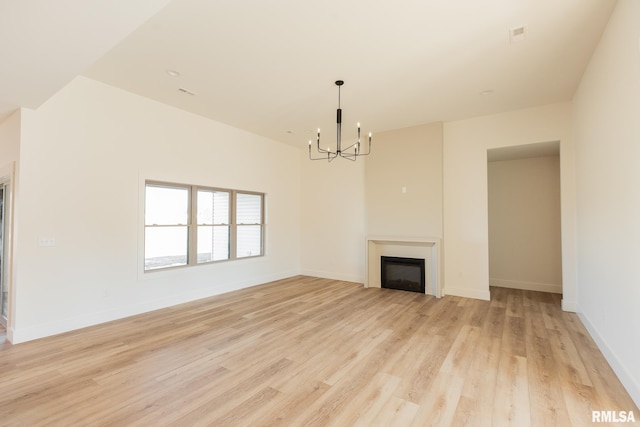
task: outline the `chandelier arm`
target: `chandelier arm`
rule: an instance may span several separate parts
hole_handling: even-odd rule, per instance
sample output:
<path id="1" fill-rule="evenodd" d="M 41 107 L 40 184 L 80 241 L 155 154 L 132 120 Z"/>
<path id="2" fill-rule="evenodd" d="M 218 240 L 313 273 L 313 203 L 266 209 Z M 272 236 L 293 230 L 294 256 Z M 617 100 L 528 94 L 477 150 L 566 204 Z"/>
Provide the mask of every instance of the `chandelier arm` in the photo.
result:
<path id="1" fill-rule="evenodd" d="M 347 153 L 348 155 L 353 156 L 357 156 L 366 155 L 370 154 L 371 150 L 371 141 L 369 140 L 368 144 L 367 151 L 368 152 L 364 153 L 359 150 L 355 153 Z M 346 152 L 352 148 L 356 146 L 358 146 L 363 145 L 359 142 L 357 142 L 341 151 Z"/>
<path id="2" fill-rule="evenodd" d="M 359 152 L 358 155 L 369 155 L 371 151 L 371 137 L 369 137 L 367 150 L 366 154 L 365 152 Z"/>
<path id="3" fill-rule="evenodd" d="M 371 153 L 358 153 L 357 155 L 352 153 L 346 153 L 342 155 L 342 157 L 347 158 L 347 157 L 354 158 L 365 156 L 369 155 Z"/>
<path id="4" fill-rule="evenodd" d="M 356 161 L 356 156 L 347 154 L 348 153 L 340 153 L 340 157 L 341 157 L 348 160 L 352 161 Z"/>
<path id="5" fill-rule="evenodd" d="M 354 153 L 343 152 L 342 151 L 341 156 L 346 158 L 348 157 L 352 158 L 355 157 L 359 157 L 359 155 Z"/>
<path id="6" fill-rule="evenodd" d="M 327 157 L 323 156 L 319 157 L 313 157 L 312 154 L 311 145 L 311 141 L 309 141 L 308 151 L 309 153 L 309 159 L 312 160 L 332 160 L 338 154 L 335 154 L 332 158 L 331 156 L 332 152 L 329 150 L 325 150 L 321 149 L 319 144 L 319 140 L 318 138 L 316 150 L 317 148 L 317 153 L 322 155 L 327 153 Z"/>
<path id="7" fill-rule="evenodd" d="M 358 145 L 357 141 L 356 143 L 353 144 L 346 148 L 342 150 L 342 152 L 346 152 L 354 147 Z"/>
<path id="8" fill-rule="evenodd" d="M 316 157 L 312 157 L 312 154 L 310 150 L 309 153 L 309 159 L 312 160 L 318 160 L 331 161 L 338 155 L 334 153 L 332 156 L 331 152 L 326 152 L 327 154 L 326 156 Z"/>
<path id="9" fill-rule="evenodd" d="M 322 153 L 323 154 L 327 153 L 331 153 L 331 150 L 325 150 L 320 147 L 320 141 L 318 137 L 316 148 L 318 153 Z"/>
<path id="10" fill-rule="evenodd" d="M 361 156 L 353 153 L 343 153 L 342 152 L 341 157 L 351 159 L 358 159 L 356 158 Z"/>

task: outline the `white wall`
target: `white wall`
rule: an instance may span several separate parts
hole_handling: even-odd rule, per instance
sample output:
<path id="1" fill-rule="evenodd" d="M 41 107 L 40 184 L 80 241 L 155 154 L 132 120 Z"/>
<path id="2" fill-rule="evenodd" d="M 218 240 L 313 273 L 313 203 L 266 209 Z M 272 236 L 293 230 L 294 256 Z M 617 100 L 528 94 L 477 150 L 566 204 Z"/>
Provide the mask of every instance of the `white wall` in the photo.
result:
<path id="1" fill-rule="evenodd" d="M 16 190 L 18 186 L 17 178 L 19 169 L 21 122 L 21 111 L 17 110 L 0 123 L 0 180 L 8 183 L 8 192 L 5 196 L 5 233 L 3 238 L 4 252 L 4 288 L 8 290 L 7 337 L 13 341 L 13 319 L 15 294 L 12 289 L 17 273 L 16 259 L 13 255 L 13 245 L 16 235 L 15 217 L 16 209 Z"/>
<path id="2" fill-rule="evenodd" d="M 362 283 L 364 279 L 366 222 L 364 179 L 365 163 L 362 157 L 353 162 L 339 157 L 330 162 L 322 161 L 313 161 L 308 159 L 308 151 L 302 149 L 300 158 L 302 166 L 301 182 L 302 186 L 301 226 L 302 241 L 301 262 L 302 274 Z"/>
<path id="3" fill-rule="evenodd" d="M 433 237 L 442 238 L 442 164 L 443 126 L 441 122 L 390 131 L 377 134 L 374 147 L 366 162 L 366 201 L 368 234 L 378 236 L 411 237 Z M 403 186 L 407 192 L 402 192 Z"/>
<path id="4" fill-rule="evenodd" d="M 640 255 L 640 166 L 640 3 L 636 0 L 620 0 L 583 77 L 574 100 L 574 132 L 577 150 L 578 255 L 579 311 L 583 321 L 634 400 L 640 406 L 640 273 L 638 266 Z"/>
<path id="5" fill-rule="evenodd" d="M 20 274 L 16 289 L 15 342 L 27 340 L 297 274 L 300 267 L 300 186 L 298 179 L 300 172 L 299 150 L 129 93 L 80 76 L 36 111 L 23 110 L 20 168 L 20 211 L 17 257 Z M 266 257 L 142 274 L 143 188 L 145 178 L 149 179 L 266 192 Z M 41 247 L 36 244 L 40 236 L 56 238 L 55 247 Z"/>
<path id="6" fill-rule="evenodd" d="M 560 209 L 560 178 L 559 155 L 488 162 L 489 256 L 490 285 L 546 292 L 562 293 L 562 275 Z"/>
<path id="7" fill-rule="evenodd" d="M 563 309 L 574 309 L 576 298 L 575 271 L 575 176 L 573 148 L 571 136 L 571 103 L 562 103 L 552 105 L 445 123 L 444 128 L 444 291 L 449 294 L 489 300 L 487 165 L 487 149 L 560 140 L 563 280 Z"/>

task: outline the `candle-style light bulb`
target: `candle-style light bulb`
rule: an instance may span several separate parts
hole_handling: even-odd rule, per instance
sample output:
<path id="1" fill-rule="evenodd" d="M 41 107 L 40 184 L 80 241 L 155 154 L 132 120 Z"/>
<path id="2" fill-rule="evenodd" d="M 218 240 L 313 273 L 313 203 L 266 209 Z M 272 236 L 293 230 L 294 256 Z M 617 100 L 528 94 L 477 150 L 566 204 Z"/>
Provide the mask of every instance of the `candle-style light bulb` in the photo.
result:
<path id="1" fill-rule="evenodd" d="M 311 146 L 312 142 L 310 139 L 308 142 L 309 148 Z"/>
<path id="2" fill-rule="evenodd" d="M 360 128 L 360 124 L 359 121 L 357 124 L 357 128 Z"/>

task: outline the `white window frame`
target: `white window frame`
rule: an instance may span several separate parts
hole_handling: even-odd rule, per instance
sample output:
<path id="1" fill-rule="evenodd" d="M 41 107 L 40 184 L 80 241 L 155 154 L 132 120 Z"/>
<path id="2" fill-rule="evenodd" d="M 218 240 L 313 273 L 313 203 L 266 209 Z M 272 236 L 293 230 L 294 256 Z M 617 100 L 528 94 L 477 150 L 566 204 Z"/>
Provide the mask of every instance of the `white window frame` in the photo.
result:
<path id="1" fill-rule="evenodd" d="M 142 269 L 144 273 L 150 273 L 202 265 L 206 265 L 231 261 L 261 257 L 265 256 L 265 238 L 266 234 L 265 211 L 265 203 L 266 193 L 206 186 L 151 180 L 144 180 L 143 207 L 143 228 L 142 237 L 143 241 L 142 256 Z M 147 228 L 167 226 L 166 225 L 146 224 L 146 193 L 148 186 L 188 189 L 188 220 L 186 225 L 188 237 L 187 261 L 185 265 L 158 267 L 150 269 L 146 269 L 146 232 Z M 229 224 L 213 224 L 212 227 L 225 225 L 229 227 L 229 255 L 227 259 L 198 262 L 198 250 L 197 243 L 198 227 L 212 224 L 197 224 L 197 195 L 199 190 L 218 192 L 229 192 Z M 255 255 L 237 257 L 237 234 L 238 225 L 236 221 L 236 202 L 238 194 L 258 195 L 261 199 L 260 214 L 261 220 L 260 224 L 250 224 L 261 226 L 260 239 L 260 253 Z M 239 224 L 243 226 L 248 224 Z"/>

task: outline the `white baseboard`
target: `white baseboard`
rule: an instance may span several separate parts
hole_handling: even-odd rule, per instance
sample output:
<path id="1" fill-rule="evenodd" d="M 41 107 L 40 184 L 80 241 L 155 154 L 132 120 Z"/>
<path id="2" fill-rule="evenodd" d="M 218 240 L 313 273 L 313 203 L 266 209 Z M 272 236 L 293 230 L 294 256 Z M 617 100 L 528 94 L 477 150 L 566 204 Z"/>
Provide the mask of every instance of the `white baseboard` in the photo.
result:
<path id="1" fill-rule="evenodd" d="M 364 283 L 364 277 L 360 277 L 356 276 L 339 274 L 331 272 L 312 270 L 302 270 L 300 274 L 308 276 L 323 278 L 334 280 L 344 281 L 351 282 L 360 283 Z"/>
<path id="2" fill-rule="evenodd" d="M 466 288 L 454 287 L 446 286 L 444 290 L 443 295 L 449 295 L 470 298 L 485 300 L 490 301 L 490 294 L 489 289 L 483 290 L 479 290 Z"/>
<path id="3" fill-rule="evenodd" d="M 138 303 L 126 306 L 59 320 L 48 323 L 14 329 L 7 329 L 7 339 L 14 344 L 16 344 L 63 333 L 103 323 L 160 309 L 233 291 L 298 275 L 298 271 L 289 271 L 262 277 L 258 280 L 248 280 L 236 282 L 210 288 L 202 288 L 190 292 Z"/>
<path id="4" fill-rule="evenodd" d="M 9 342 L 13 344 L 15 344 L 14 337 L 14 330 L 12 327 L 8 327 L 6 330 L 6 337 Z"/>
<path id="5" fill-rule="evenodd" d="M 573 301 L 568 301 L 564 299 L 562 299 L 562 310 L 566 312 L 572 312 L 577 313 L 578 309 L 578 305 L 577 302 Z"/>
<path id="6" fill-rule="evenodd" d="M 614 351 L 609 346 L 606 341 L 598 332 L 596 328 L 585 314 L 579 311 L 579 307 L 576 307 L 578 316 L 597 345 L 607 361 L 612 368 L 632 399 L 639 408 L 640 406 L 640 379 L 634 378 L 616 356 Z"/>
<path id="7" fill-rule="evenodd" d="M 557 293 L 562 294 L 562 284 L 551 284 L 531 282 L 502 279 L 490 278 L 489 280 L 490 286 L 509 288 L 542 292 Z"/>

